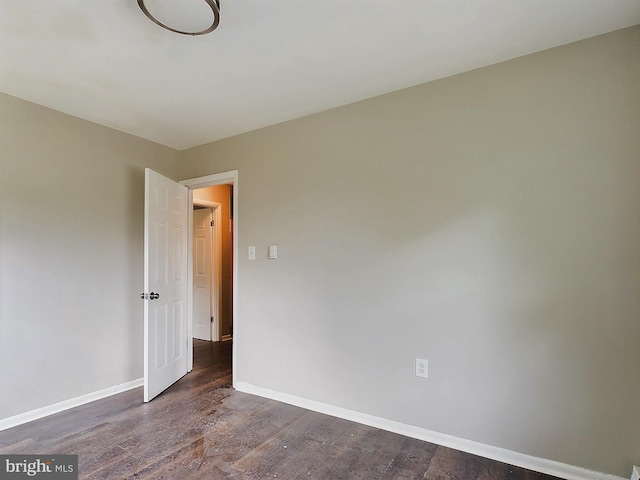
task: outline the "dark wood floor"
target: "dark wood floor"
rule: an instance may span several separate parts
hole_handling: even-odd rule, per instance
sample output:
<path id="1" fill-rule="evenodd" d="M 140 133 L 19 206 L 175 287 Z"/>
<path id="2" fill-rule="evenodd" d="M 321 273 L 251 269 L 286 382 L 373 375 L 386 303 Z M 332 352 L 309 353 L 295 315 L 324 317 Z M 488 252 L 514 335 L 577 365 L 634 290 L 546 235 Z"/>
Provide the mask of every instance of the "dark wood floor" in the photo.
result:
<path id="1" fill-rule="evenodd" d="M 194 341 L 194 370 L 149 404 L 142 403 L 142 388 L 136 389 L 0 432 L 0 454 L 78 454 L 80 478 L 95 479 L 259 479 L 268 478 L 329 480 L 352 479 L 380 480 L 403 479 L 442 480 L 492 479 L 548 480 L 552 477 L 362 425 L 236 391 L 231 388 L 231 342 L 214 343 Z"/>

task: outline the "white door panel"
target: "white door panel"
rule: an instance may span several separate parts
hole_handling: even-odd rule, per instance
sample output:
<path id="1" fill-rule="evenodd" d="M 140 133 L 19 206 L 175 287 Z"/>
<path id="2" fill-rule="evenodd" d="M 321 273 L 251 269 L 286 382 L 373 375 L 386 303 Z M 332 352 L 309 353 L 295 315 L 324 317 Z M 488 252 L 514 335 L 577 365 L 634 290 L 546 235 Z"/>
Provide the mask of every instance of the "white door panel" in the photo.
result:
<path id="1" fill-rule="evenodd" d="M 144 316 L 144 400 L 149 401 L 187 373 L 187 235 L 188 213 L 188 192 L 187 188 L 149 169 L 145 169 L 145 222 L 144 291 L 149 297 L 145 299 Z"/>
<path id="2" fill-rule="evenodd" d="M 194 237 L 193 254 L 193 291 L 194 297 L 193 310 L 193 334 L 194 338 L 211 341 L 212 327 L 211 323 L 212 315 L 212 297 L 211 293 L 212 269 L 212 208 L 196 209 L 193 213 Z"/>

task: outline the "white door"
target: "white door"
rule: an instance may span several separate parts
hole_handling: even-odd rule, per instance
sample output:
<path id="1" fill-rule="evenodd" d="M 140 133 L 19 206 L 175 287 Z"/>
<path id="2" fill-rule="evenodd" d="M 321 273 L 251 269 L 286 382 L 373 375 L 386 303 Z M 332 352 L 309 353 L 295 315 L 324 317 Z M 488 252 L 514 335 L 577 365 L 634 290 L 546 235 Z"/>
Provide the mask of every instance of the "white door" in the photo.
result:
<path id="1" fill-rule="evenodd" d="M 188 189 L 181 185 L 147 168 L 145 172 L 144 272 L 144 293 L 147 297 L 144 302 L 144 401 L 149 401 L 167 388 L 187 373 L 187 263 Z"/>
<path id="2" fill-rule="evenodd" d="M 193 337 L 211 342 L 213 325 L 211 284 L 212 276 L 212 257 L 213 237 L 212 232 L 213 224 L 212 208 L 194 209 L 193 216 L 193 289 Z"/>

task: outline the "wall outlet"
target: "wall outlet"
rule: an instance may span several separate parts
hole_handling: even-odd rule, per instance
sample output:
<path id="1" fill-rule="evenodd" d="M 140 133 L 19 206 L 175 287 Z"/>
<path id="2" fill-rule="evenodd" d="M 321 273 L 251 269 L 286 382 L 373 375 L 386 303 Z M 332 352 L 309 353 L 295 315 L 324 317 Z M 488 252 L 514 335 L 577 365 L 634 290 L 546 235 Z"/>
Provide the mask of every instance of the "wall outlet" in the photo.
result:
<path id="1" fill-rule="evenodd" d="M 415 375 L 418 377 L 428 378 L 428 362 L 426 359 L 422 359 L 416 358 L 415 361 Z"/>

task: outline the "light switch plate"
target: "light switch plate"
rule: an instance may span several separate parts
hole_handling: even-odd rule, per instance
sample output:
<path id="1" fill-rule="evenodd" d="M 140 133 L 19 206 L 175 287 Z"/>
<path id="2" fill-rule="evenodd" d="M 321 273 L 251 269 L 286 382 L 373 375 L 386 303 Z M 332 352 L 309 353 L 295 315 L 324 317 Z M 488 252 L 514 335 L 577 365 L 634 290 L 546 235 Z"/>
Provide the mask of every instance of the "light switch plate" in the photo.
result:
<path id="1" fill-rule="evenodd" d="M 254 246 L 249 246 L 248 249 L 248 259 L 251 260 L 255 260 L 256 258 L 256 247 Z"/>
<path id="2" fill-rule="evenodd" d="M 277 259 L 278 252 L 278 248 L 277 245 L 270 245 L 269 248 L 269 259 Z"/>

